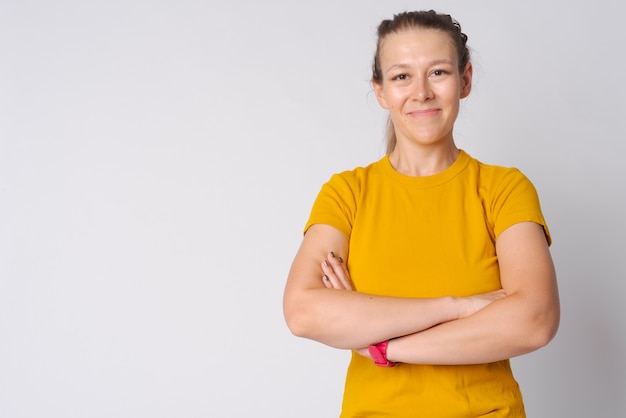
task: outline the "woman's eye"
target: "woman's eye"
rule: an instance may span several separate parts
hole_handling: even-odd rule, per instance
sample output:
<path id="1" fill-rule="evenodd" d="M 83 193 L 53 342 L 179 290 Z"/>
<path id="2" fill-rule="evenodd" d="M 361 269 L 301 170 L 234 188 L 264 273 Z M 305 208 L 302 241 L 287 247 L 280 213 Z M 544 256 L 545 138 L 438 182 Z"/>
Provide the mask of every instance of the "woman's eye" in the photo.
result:
<path id="1" fill-rule="evenodd" d="M 400 74 L 395 76 L 391 79 L 396 80 L 404 80 L 408 79 L 408 75 L 406 74 Z"/>
<path id="2" fill-rule="evenodd" d="M 435 76 L 439 76 L 443 75 L 447 73 L 445 70 L 437 69 L 439 70 L 434 70 L 432 74 Z"/>

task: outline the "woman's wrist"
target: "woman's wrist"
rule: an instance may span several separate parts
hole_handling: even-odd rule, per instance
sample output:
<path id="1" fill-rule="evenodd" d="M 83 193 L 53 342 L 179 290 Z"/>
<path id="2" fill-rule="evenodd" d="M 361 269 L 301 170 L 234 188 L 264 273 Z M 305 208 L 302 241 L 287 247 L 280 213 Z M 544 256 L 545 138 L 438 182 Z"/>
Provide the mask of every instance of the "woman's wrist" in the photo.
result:
<path id="1" fill-rule="evenodd" d="M 386 352 L 386 356 L 388 361 L 393 363 L 397 363 L 399 362 L 395 356 L 394 358 L 394 348 L 397 348 L 397 341 L 398 343 L 397 338 L 395 339 L 390 339 L 388 342 Z"/>
<path id="2" fill-rule="evenodd" d="M 387 349 L 390 340 L 386 340 L 376 344 L 371 345 L 368 347 L 368 351 L 372 359 L 377 366 L 384 367 L 395 367 L 395 362 L 390 361 L 387 354 Z"/>
<path id="3" fill-rule="evenodd" d="M 444 317 L 440 323 L 443 323 L 459 319 L 466 315 L 467 307 L 467 303 L 464 298 L 452 296 L 444 296 L 440 298 L 442 306 L 441 308 L 444 313 Z"/>

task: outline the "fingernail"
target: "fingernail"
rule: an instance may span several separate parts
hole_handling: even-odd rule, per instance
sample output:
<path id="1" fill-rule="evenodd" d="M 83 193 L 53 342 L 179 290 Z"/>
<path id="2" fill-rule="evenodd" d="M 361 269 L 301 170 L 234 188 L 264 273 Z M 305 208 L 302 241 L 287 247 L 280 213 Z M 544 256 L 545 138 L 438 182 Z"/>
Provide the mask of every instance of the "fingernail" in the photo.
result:
<path id="1" fill-rule="evenodd" d="M 333 251 L 331 251 L 330 254 L 332 258 L 335 258 L 335 255 Z"/>
<path id="2" fill-rule="evenodd" d="M 343 262 L 343 261 L 342 257 L 339 256 L 338 259 L 338 261 L 341 265 Z"/>
<path id="3" fill-rule="evenodd" d="M 325 260 L 324 259 L 323 264 L 324 266 L 328 266 L 328 262 Z"/>
<path id="4" fill-rule="evenodd" d="M 329 277 L 326 275 L 323 276 L 324 281 L 329 281 Z"/>

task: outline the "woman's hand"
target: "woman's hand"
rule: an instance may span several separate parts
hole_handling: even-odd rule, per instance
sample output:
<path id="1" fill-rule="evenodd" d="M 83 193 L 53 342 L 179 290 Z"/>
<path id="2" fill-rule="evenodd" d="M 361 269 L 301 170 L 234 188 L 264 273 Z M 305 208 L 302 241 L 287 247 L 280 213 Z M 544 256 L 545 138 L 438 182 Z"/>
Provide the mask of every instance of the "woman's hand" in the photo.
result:
<path id="1" fill-rule="evenodd" d="M 463 318 L 471 315 L 482 309 L 488 305 L 495 301 L 503 298 L 506 296 L 506 292 L 501 289 L 500 290 L 484 293 L 462 298 L 459 298 L 463 303 L 459 312 L 458 319 Z"/>
<path id="2" fill-rule="evenodd" d="M 325 287 L 330 289 L 345 290 L 355 290 L 355 289 L 345 263 L 343 259 L 340 255 L 336 255 L 333 251 L 330 251 L 325 260 L 320 264 L 324 274 L 322 280 Z"/>

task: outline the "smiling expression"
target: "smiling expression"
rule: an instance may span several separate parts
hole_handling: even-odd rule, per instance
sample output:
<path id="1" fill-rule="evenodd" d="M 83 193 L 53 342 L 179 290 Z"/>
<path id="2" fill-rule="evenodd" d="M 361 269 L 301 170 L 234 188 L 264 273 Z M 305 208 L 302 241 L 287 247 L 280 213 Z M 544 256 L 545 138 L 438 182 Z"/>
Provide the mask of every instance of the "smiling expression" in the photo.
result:
<path id="1" fill-rule="evenodd" d="M 386 36 L 381 46 L 380 55 L 380 67 L 382 71 L 382 83 L 372 83 L 380 106 L 389 110 L 394 125 L 399 147 L 405 147 L 409 145 L 428 146 L 438 144 L 451 144 L 453 126 L 459 111 L 459 101 L 467 96 L 471 90 L 472 68 L 469 62 L 461 74 L 458 67 L 458 57 L 453 43 L 448 34 L 436 29 L 423 29 L 419 28 L 393 33 Z"/>

